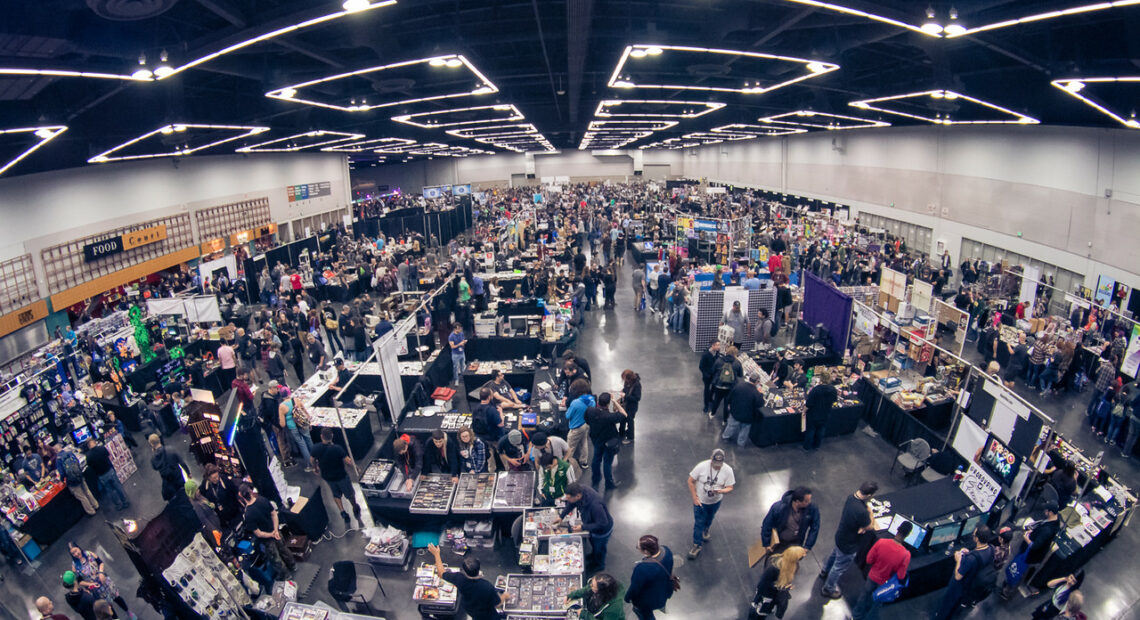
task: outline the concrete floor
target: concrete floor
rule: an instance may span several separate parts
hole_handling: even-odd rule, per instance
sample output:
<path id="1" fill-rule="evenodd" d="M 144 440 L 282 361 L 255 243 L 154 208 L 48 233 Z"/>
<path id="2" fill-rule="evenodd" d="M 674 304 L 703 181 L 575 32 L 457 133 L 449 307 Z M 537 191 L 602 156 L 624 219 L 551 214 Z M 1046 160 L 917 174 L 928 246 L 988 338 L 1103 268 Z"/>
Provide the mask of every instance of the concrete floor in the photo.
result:
<path id="1" fill-rule="evenodd" d="M 634 547 L 640 534 L 653 533 L 673 549 L 682 589 L 669 604 L 666 619 L 744 618 L 759 572 L 747 567 L 747 547 L 759 537 L 760 522 L 768 506 L 793 485 L 811 486 L 824 523 L 816 547 L 802 563 L 786 619 L 846 618 L 854 601 L 821 598 L 816 575 L 833 545 L 833 534 L 843 500 L 863 479 L 878 479 L 882 493 L 904 486 L 900 479 L 887 477 L 895 449 L 882 439 L 862 433 L 827 439 L 821 451 L 808 456 L 795 445 L 740 449 L 719 441 L 720 426 L 701 414 L 701 385 L 697 368 L 698 356 L 688 349 L 686 338 L 668 332 L 659 317 L 632 312 L 632 294 L 627 286 L 619 286 L 617 310 L 591 312 L 577 351 L 592 364 L 595 391 L 619 388 L 621 371 L 628 367 L 641 374 L 644 391 L 635 442 L 623 448 L 614 473 L 622 486 L 606 494 L 616 525 L 609 549 L 608 570 L 625 583 L 639 555 Z M 133 596 L 137 577 L 103 521 L 125 517 L 102 509 L 97 517 L 85 519 L 29 567 L 5 569 L 0 587 L 0 617 L 28 618 L 35 597 L 46 593 L 57 602 L 57 611 L 68 613 L 57 577 L 70 566 L 65 543 L 68 538 L 100 554 L 139 618 L 155 618 L 155 612 Z M 1131 576 L 1140 564 L 1137 527 L 1131 525 L 1089 563 L 1084 588 L 1088 617 L 1100 619 L 1140 618 L 1140 582 Z M 713 447 L 724 447 L 737 478 L 736 491 L 726 498 L 701 557 L 691 561 L 686 558 L 692 527 L 692 513 L 685 481 L 690 467 L 708 456 Z M 324 586 L 331 563 L 344 558 L 362 559 L 360 532 L 345 533 L 339 516 L 330 513 L 331 535 L 316 545 L 309 561 L 322 567 L 309 599 L 331 601 Z M 1082 425 L 1086 395 L 1071 395 L 1044 402 L 1034 394 L 1022 393 L 1058 421 L 1061 432 L 1094 455 L 1103 445 Z M 411 573 L 381 573 L 388 598 L 377 596 L 373 606 L 388 619 L 408 620 L 420 617 L 411 601 Z M 137 450 L 141 469 L 126 485 L 137 515 L 155 514 L 160 508 L 158 475 L 149 468 L 149 455 Z M 975 618 L 1026 618 L 1043 597 L 1035 599 L 991 600 L 972 613 Z M 883 608 L 882 619 L 921 619 L 939 601 L 941 591 Z M 476 551 L 489 577 L 514 570 L 514 560 L 509 550 Z M 1119 458 L 1119 450 L 1107 450 L 1106 465 L 1134 488 L 1140 487 L 1137 462 Z M 853 598 L 862 583 L 858 571 L 849 571 L 840 585 Z M 290 480 L 309 475 L 295 469 L 287 473 Z M 184 450 L 185 440 L 176 436 L 175 443 Z M 456 561 L 445 551 L 445 561 Z"/>

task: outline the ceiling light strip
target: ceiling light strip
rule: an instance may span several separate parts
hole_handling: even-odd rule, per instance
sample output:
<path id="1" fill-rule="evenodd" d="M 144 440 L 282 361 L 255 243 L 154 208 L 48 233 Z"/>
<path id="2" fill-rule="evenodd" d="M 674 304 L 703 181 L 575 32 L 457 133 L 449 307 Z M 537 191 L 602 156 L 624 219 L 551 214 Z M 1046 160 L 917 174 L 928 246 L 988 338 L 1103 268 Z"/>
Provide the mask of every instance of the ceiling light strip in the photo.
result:
<path id="1" fill-rule="evenodd" d="M 235 150 L 240 153 L 261 152 L 295 152 L 307 149 L 316 148 L 342 142 L 364 138 L 366 134 L 341 132 L 335 131 L 316 130 L 275 139 L 252 145 L 245 146 Z M 264 148 L 271 145 L 306 137 L 314 137 L 319 138 L 325 136 L 340 136 L 335 138 L 314 143 L 283 148 Z"/>
<path id="2" fill-rule="evenodd" d="M 946 38 L 956 38 L 1018 25 L 1068 16 L 1136 5 L 1140 4 L 1140 0 L 1115 0 L 1117 1 L 1102 2 L 1041 13 L 966 29 L 958 33 L 948 34 Z"/>
<path id="3" fill-rule="evenodd" d="M 857 117 L 806 110 L 797 111 L 759 118 L 758 122 L 794 127 L 805 127 L 832 130 L 841 130 L 867 128 L 889 127 L 890 123 L 882 121 Z M 829 125 L 821 123 L 814 123 L 793 119 L 808 118 L 817 118 L 815 117 L 829 118 L 860 123 L 859 125 Z M 790 118 L 794 120 L 783 120 Z"/>
<path id="4" fill-rule="evenodd" d="M 496 105 L 476 106 L 393 116 L 391 120 L 401 123 L 418 127 L 424 129 L 438 129 L 450 127 L 488 124 L 521 121 L 525 119 L 522 113 L 512 104 L 494 104 Z M 507 118 L 493 118 L 470 121 L 464 121 L 449 123 L 428 124 L 415 122 L 411 119 L 437 116 L 447 114 L 472 111 L 489 110 L 511 112 Z"/>
<path id="5" fill-rule="evenodd" d="M 1140 76 L 1133 77 L 1109 77 L 1087 78 L 1073 78 L 1054 80 L 1050 84 L 1123 125 L 1133 129 L 1140 129 L 1140 121 L 1134 118 L 1126 119 L 1088 96 L 1080 94 L 1086 84 L 1125 83 L 1140 83 Z"/>
<path id="6" fill-rule="evenodd" d="M 953 91 L 936 89 L 932 90 L 850 102 L 848 105 L 861 109 L 867 109 L 889 114 L 901 116 L 934 124 L 952 125 L 985 124 L 1038 124 L 1040 120 L 997 105 Z M 917 98 L 926 96 L 935 98 L 960 99 L 997 111 L 1007 114 L 1016 118 L 1012 120 L 986 120 L 958 121 L 926 117 L 920 115 L 878 107 L 870 104 L 883 102 Z"/>
<path id="7" fill-rule="evenodd" d="M 176 68 L 171 72 L 157 78 L 159 80 L 165 79 L 189 69 L 200 65 L 232 52 L 239 50 L 254 44 L 334 20 L 342 17 L 396 4 L 396 0 L 378 0 L 369 5 L 352 10 L 342 10 L 298 23 L 273 30 L 243 41 L 234 44 L 196 59 Z"/>
<path id="8" fill-rule="evenodd" d="M 607 85 L 614 88 L 643 88 L 689 90 L 751 94 L 763 94 L 840 69 L 837 64 L 800 58 L 737 50 L 683 46 L 649 45 L 638 44 L 626 47 Z M 810 69 L 807 74 L 767 87 L 760 86 L 740 88 L 663 84 L 640 84 L 621 78 L 621 74 L 632 52 L 636 50 L 642 51 L 652 49 L 740 56 L 803 64 Z"/>
<path id="9" fill-rule="evenodd" d="M 696 118 L 720 109 L 726 106 L 726 103 L 703 101 L 646 100 L 618 99 L 600 101 L 594 115 L 595 117 L 610 118 Z M 624 104 L 667 105 L 676 105 L 693 106 L 705 108 L 703 112 L 674 114 L 662 113 L 616 113 L 608 112 L 605 108 L 623 105 Z"/>
<path id="10" fill-rule="evenodd" d="M 212 125 L 179 123 L 166 125 L 114 147 L 87 160 L 88 163 L 102 163 L 184 155 L 188 155 L 226 143 L 268 131 L 269 127 L 257 126 Z M 181 149 L 171 152 L 114 157 L 110 157 L 111 154 L 161 133 L 171 133 L 177 131 L 177 128 L 188 129 L 227 130 L 244 131 L 244 133 L 193 148 Z"/>
<path id="11" fill-rule="evenodd" d="M 860 17 L 906 29 L 928 36 L 939 38 L 940 35 L 927 32 L 922 30 L 921 26 L 907 23 L 884 16 L 871 13 L 857 9 L 836 4 L 812 0 L 784 0 L 792 3 Z"/>
<path id="12" fill-rule="evenodd" d="M 29 76 L 60 77 L 72 77 L 129 81 L 151 81 L 151 78 L 137 78 L 131 75 L 80 71 L 48 69 L 10 68 L 0 68 L 0 75 Z"/>
<path id="13" fill-rule="evenodd" d="M 0 176 L 8 170 L 46 144 L 67 130 L 68 126 L 58 125 L 50 125 L 48 126 L 42 126 L 19 128 L 0 130 L 0 135 L 23 133 L 31 133 L 34 137 L 38 139 L 38 142 L 27 149 L 5 164 L 0 169 Z"/>

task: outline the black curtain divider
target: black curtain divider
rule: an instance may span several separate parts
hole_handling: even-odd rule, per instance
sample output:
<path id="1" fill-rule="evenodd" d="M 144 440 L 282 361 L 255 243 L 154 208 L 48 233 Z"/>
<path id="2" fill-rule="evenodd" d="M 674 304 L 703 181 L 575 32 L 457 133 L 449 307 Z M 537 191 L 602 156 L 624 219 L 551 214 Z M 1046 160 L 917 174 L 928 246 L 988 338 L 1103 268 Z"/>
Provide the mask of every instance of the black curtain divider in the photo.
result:
<path id="1" fill-rule="evenodd" d="M 260 291 L 258 281 L 261 269 L 266 265 L 264 257 L 260 259 L 245 258 L 243 267 L 245 276 L 246 286 L 250 302 L 253 303 L 260 299 Z"/>
<path id="2" fill-rule="evenodd" d="M 271 269 L 276 265 L 280 263 L 289 266 L 293 265 L 290 259 L 290 254 L 288 246 L 281 246 L 267 251 L 265 255 L 266 256 L 267 266 Z"/>
<path id="3" fill-rule="evenodd" d="M 440 214 L 439 219 L 440 232 L 437 234 L 441 245 L 445 245 L 455 237 L 455 230 L 450 215 Z"/>
<path id="4" fill-rule="evenodd" d="M 405 231 L 410 232 L 415 232 L 426 236 L 425 229 L 425 218 L 422 214 L 402 218 L 402 225 Z"/>

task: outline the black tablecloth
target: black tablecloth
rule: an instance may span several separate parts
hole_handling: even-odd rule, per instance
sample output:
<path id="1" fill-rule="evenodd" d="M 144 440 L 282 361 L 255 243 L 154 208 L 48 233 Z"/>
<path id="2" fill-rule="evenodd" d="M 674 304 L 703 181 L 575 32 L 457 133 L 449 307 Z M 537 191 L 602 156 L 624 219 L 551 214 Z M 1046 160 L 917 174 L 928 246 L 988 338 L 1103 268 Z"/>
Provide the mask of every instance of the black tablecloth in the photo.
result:
<path id="1" fill-rule="evenodd" d="M 21 531 L 29 535 L 42 547 L 49 545 L 61 537 L 85 515 L 82 506 L 69 490 L 64 489 L 55 496 L 47 504 L 31 514 L 26 522 L 18 527 Z"/>
<path id="2" fill-rule="evenodd" d="M 777 444 L 794 443 L 802 440 L 801 421 L 802 416 L 793 414 L 775 414 L 771 408 L 762 407 L 763 419 L 760 423 L 751 425 L 750 437 L 754 445 L 761 447 Z M 825 430 L 825 436 L 829 437 L 853 433 L 864 414 L 865 404 L 834 408 L 830 413 Z"/>
<path id="3" fill-rule="evenodd" d="M 921 438 L 927 441 L 932 448 L 940 449 L 945 443 L 950 424 L 954 404 L 953 400 L 911 410 L 904 410 L 880 392 L 870 379 L 863 378 L 856 383 L 855 388 L 858 392 L 861 400 L 868 405 L 866 410 L 870 426 L 886 440 L 897 446 L 913 438 Z"/>
<path id="4" fill-rule="evenodd" d="M 312 541 L 317 541 L 322 537 L 328 525 L 328 513 L 324 504 L 323 487 L 319 484 L 310 482 L 302 486 L 301 493 L 301 498 L 307 498 L 305 505 L 298 510 L 293 509 L 280 513 L 283 522 L 295 531 L 299 531 L 305 535 Z"/>
<path id="5" fill-rule="evenodd" d="M 524 371 L 522 372 L 512 372 L 504 373 L 505 380 L 509 385 L 516 390 L 523 389 L 528 392 L 532 392 L 536 373 L 533 371 Z M 465 391 L 464 397 L 479 389 L 485 384 L 493 379 L 493 374 L 480 374 L 468 372 L 464 372 L 461 376 Z"/>
<path id="6" fill-rule="evenodd" d="M 345 429 L 345 434 L 347 435 L 351 453 L 354 458 L 358 460 L 363 459 L 371 449 L 375 441 L 370 420 L 370 415 L 365 414 L 356 425 Z M 330 427 L 333 431 L 333 442 L 338 445 L 345 446 L 340 427 Z M 320 432 L 323 427 L 314 424 L 311 428 L 310 434 L 315 444 L 320 442 Z"/>
<path id="7" fill-rule="evenodd" d="M 839 355 L 829 352 L 823 355 L 803 356 L 793 356 L 788 359 L 788 364 L 794 364 L 795 361 L 802 361 L 805 370 L 817 366 L 832 366 L 840 363 L 841 359 Z M 752 357 L 765 372 L 772 373 L 776 365 L 777 361 L 775 357 L 751 355 Z"/>
<path id="8" fill-rule="evenodd" d="M 541 352 L 541 340 L 537 338 L 521 337 L 506 337 L 495 336 L 470 339 L 464 351 L 468 362 L 477 360 L 490 361 L 498 361 L 520 359 L 524 358 L 535 359 Z M 541 310 L 537 314 L 542 315 Z"/>
<path id="9" fill-rule="evenodd" d="M 960 489 L 957 481 L 950 476 L 939 480 L 905 488 L 878 496 L 881 501 L 890 501 L 892 511 L 909 517 L 916 522 L 929 522 L 958 511 L 966 509 L 973 505 L 971 501 Z"/>

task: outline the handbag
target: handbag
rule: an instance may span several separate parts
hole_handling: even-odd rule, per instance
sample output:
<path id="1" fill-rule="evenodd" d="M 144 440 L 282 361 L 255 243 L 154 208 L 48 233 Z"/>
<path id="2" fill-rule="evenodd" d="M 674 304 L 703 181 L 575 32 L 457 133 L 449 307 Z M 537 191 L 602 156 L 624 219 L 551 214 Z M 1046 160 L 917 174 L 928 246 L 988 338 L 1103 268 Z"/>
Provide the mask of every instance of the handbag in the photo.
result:
<path id="1" fill-rule="evenodd" d="M 681 588 L 681 580 L 674 574 L 668 573 L 671 589 L 666 598 L 671 598 L 673 592 L 678 592 Z M 656 564 L 661 568 L 663 572 L 667 572 L 663 564 L 657 559 L 647 557 L 646 560 Z"/>
<path id="2" fill-rule="evenodd" d="M 896 574 L 891 576 L 889 580 L 875 589 L 873 592 L 873 601 L 880 603 L 888 603 L 896 601 L 909 583 L 909 577 L 900 583 Z"/>
<path id="3" fill-rule="evenodd" d="M 615 437 L 606 441 L 604 445 L 606 449 L 615 455 L 619 454 L 621 450 L 622 443 L 619 437 Z"/>

